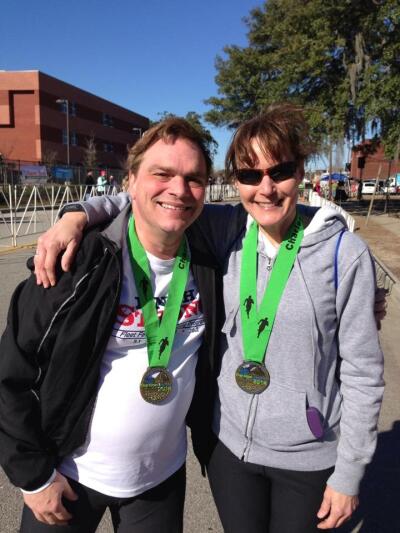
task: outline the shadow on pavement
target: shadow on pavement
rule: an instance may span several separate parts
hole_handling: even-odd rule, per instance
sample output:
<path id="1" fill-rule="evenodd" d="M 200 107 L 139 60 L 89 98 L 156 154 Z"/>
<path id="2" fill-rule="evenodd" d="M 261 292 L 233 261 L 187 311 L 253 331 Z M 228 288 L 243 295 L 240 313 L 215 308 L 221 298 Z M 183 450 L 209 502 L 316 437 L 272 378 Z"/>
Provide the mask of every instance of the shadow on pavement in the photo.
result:
<path id="1" fill-rule="evenodd" d="M 394 421 L 391 431 L 379 433 L 376 452 L 373 461 L 367 468 L 366 474 L 362 483 L 360 493 L 360 504 L 351 521 L 335 531 L 342 533 L 349 533 L 353 531 L 361 533 L 391 533 L 400 532 L 400 515 L 399 511 L 400 501 L 400 421 Z"/>

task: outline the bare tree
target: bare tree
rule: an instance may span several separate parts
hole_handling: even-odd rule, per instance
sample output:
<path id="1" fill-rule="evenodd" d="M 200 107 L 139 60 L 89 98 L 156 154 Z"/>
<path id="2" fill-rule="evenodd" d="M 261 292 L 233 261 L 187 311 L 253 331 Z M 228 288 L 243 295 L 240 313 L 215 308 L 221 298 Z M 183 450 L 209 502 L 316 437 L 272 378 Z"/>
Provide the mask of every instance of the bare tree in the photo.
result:
<path id="1" fill-rule="evenodd" d="M 89 170 L 94 169 L 97 165 L 97 150 L 93 133 L 91 136 L 86 138 L 86 145 L 84 148 L 84 165 L 88 171 Z"/>
<path id="2" fill-rule="evenodd" d="M 52 176 L 52 168 L 54 167 L 57 160 L 58 153 L 54 150 L 50 149 L 44 149 L 42 153 L 42 161 L 45 166 L 46 166 L 47 172 L 50 177 Z"/>

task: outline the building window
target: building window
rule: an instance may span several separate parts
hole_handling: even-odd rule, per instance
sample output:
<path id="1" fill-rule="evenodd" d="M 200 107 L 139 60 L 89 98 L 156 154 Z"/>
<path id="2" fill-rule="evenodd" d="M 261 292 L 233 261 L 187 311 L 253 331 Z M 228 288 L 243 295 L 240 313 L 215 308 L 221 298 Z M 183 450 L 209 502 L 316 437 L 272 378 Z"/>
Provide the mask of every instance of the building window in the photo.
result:
<path id="1" fill-rule="evenodd" d="M 114 152 L 114 145 L 111 143 L 104 143 L 103 146 L 103 151 L 106 152 Z"/>
<path id="2" fill-rule="evenodd" d="M 102 124 L 106 126 L 112 127 L 113 125 L 113 118 L 109 115 L 107 113 L 103 113 L 102 116 Z"/>
<path id="3" fill-rule="evenodd" d="M 59 102 L 60 110 L 61 112 L 66 114 L 67 110 L 67 103 L 64 99 L 63 101 Z"/>
<path id="4" fill-rule="evenodd" d="M 76 111 L 77 105 L 76 107 L 76 102 L 69 101 L 68 104 L 69 111 L 69 115 L 75 117 L 76 115 Z M 66 114 L 67 110 L 67 103 L 65 100 L 59 103 L 60 109 L 61 112 L 65 114 Z"/>
<path id="5" fill-rule="evenodd" d="M 77 146 L 77 136 L 76 131 L 70 131 L 70 143 L 68 143 L 72 146 Z M 67 143 L 67 133 L 66 129 L 63 129 L 62 134 L 62 142 L 65 146 Z"/>

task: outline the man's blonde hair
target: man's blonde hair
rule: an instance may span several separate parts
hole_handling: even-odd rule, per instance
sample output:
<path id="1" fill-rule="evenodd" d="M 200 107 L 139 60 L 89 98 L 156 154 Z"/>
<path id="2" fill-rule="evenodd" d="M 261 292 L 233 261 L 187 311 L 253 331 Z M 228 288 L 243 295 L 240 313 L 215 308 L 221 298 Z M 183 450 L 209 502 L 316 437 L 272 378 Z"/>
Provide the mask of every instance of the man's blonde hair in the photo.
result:
<path id="1" fill-rule="evenodd" d="M 174 143 L 178 138 L 188 140 L 197 146 L 203 155 L 206 165 L 207 176 L 211 175 L 212 161 L 208 147 L 206 138 L 185 119 L 176 117 L 170 117 L 153 126 L 143 134 L 142 138 L 133 145 L 128 152 L 127 165 L 127 171 L 135 174 L 138 170 L 146 151 L 154 144 L 158 141 L 162 140 L 167 143 Z"/>

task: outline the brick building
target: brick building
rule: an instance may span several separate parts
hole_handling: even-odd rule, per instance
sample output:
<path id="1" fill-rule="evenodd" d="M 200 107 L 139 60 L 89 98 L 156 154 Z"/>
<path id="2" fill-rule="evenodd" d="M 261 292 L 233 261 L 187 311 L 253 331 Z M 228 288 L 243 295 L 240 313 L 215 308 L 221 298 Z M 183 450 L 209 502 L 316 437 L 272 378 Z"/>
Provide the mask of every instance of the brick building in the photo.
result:
<path id="1" fill-rule="evenodd" d="M 358 146 L 359 150 L 356 149 L 352 151 L 352 156 L 350 174 L 352 178 L 365 180 L 370 179 L 376 179 L 378 175 L 381 166 L 380 179 L 384 180 L 399 173 L 400 173 L 400 163 L 386 158 L 384 152 L 384 146 L 380 143 L 377 144 L 376 149 L 372 147 L 371 141 L 366 141 Z M 368 153 L 372 151 L 374 153 Z"/>
<path id="2" fill-rule="evenodd" d="M 0 151 L 5 159 L 38 162 L 45 162 L 51 154 L 57 163 L 67 163 L 67 106 L 69 111 L 69 157 L 71 165 L 79 165 L 83 163 L 86 145 L 89 139 L 94 138 L 98 166 L 119 168 L 123 165 L 127 152 L 127 145 L 132 145 L 149 126 L 149 119 L 143 116 L 39 71 L 0 71 Z"/>

